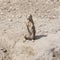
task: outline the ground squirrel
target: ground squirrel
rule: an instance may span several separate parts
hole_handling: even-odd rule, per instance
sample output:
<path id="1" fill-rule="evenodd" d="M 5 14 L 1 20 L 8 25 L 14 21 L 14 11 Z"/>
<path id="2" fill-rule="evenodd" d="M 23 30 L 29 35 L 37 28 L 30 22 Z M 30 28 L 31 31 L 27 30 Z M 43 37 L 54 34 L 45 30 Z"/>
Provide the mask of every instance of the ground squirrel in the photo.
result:
<path id="1" fill-rule="evenodd" d="M 35 40 L 35 36 L 36 32 L 34 22 L 32 18 L 32 17 L 31 13 L 27 19 L 26 25 L 27 29 L 27 32 L 29 33 L 25 34 L 24 38 L 27 40 Z"/>

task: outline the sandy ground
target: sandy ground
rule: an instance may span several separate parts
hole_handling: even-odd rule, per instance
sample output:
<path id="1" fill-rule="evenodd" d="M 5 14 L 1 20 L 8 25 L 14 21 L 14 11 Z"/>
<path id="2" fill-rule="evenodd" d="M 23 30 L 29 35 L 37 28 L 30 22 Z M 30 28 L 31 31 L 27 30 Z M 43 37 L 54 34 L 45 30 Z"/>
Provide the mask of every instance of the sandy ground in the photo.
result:
<path id="1" fill-rule="evenodd" d="M 60 60 L 60 0 L 0 0 L 0 60 Z M 27 16 L 30 14 L 32 14 L 36 29 L 36 40 L 34 42 L 32 41 L 27 40 L 26 42 L 22 42 L 24 41 L 24 35 L 26 31 L 25 20 L 26 22 Z"/>

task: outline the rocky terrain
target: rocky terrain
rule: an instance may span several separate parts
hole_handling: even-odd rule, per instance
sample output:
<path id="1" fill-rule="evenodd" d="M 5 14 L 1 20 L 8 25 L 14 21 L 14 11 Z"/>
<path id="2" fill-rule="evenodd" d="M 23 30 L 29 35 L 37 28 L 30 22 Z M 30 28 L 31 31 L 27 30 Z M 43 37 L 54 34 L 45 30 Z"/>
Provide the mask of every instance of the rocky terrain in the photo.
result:
<path id="1" fill-rule="evenodd" d="M 0 0 L 0 60 L 60 60 L 60 0 Z M 36 40 L 34 42 L 32 41 L 27 40 L 26 42 L 22 42 L 25 40 L 24 37 L 25 32 L 26 34 L 26 29 L 25 22 L 27 18 L 27 16 L 30 14 L 32 14 L 36 29 Z"/>

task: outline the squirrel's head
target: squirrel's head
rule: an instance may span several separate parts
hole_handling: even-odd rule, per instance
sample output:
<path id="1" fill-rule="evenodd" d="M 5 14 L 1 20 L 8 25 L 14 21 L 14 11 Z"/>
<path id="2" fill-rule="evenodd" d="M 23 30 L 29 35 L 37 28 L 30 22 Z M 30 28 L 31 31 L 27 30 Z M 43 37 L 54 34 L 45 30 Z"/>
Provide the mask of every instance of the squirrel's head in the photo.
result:
<path id="1" fill-rule="evenodd" d="M 32 20 L 32 15 L 30 14 L 27 19 L 30 21 Z"/>

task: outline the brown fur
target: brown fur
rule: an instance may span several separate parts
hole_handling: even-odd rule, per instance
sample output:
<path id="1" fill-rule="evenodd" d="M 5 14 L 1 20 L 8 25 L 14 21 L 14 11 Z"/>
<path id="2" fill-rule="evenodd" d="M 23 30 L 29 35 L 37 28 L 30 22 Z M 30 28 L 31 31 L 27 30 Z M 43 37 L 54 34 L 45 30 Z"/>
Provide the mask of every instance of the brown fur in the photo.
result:
<path id="1" fill-rule="evenodd" d="M 27 19 L 26 27 L 27 27 L 28 34 L 23 37 L 27 40 L 35 40 L 35 35 L 36 33 L 34 23 L 32 17 L 32 15 L 30 15 Z"/>

